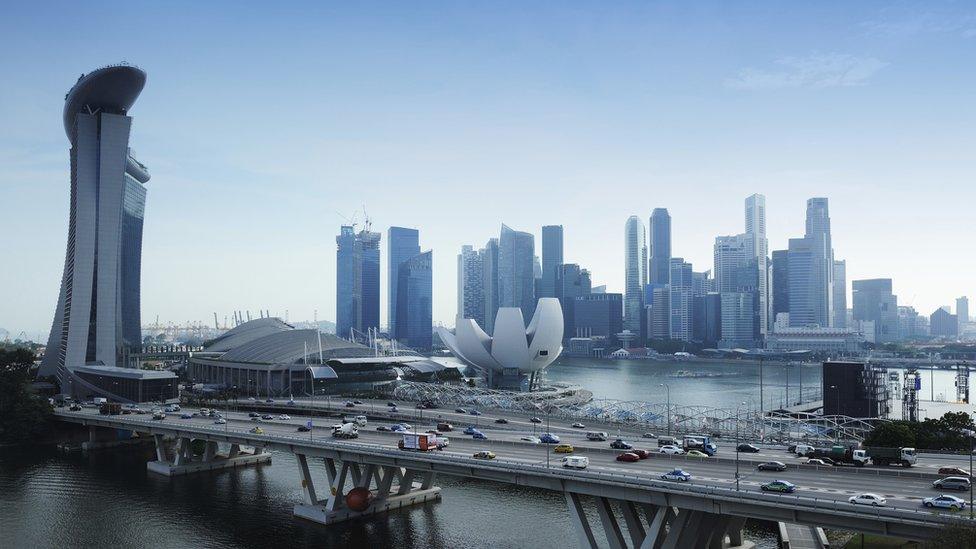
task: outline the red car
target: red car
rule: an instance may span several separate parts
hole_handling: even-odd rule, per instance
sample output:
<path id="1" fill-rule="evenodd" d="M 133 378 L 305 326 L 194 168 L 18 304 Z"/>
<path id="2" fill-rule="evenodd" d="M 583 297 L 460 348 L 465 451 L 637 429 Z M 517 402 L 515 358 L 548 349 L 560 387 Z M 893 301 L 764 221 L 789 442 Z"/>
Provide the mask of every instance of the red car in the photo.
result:
<path id="1" fill-rule="evenodd" d="M 938 472 L 941 475 L 961 476 L 965 477 L 969 477 L 970 473 L 967 471 L 958 467 L 941 467 Z"/>
<path id="2" fill-rule="evenodd" d="M 640 449 L 636 449 L 631 452 L 632 453 L 636 455 L 641 459 L 645 459 L 649 458 L 651 454 L 648 450 Z"/>
<path id="3" fill-rule="evenodd" d="M 640 460 L 640 457 L 636 453 L 630 452 L 626 452 L 617 456 L 616 461 L 629 462 L 636 462 Z"/>

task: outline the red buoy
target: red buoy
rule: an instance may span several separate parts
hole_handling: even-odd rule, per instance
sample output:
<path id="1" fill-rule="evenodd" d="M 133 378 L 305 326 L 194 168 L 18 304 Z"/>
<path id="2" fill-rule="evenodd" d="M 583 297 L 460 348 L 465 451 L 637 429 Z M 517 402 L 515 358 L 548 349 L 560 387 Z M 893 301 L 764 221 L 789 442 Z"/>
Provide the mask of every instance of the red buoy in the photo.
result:
<path id="1" fill-rule="evenodd" d="M 370 500 L 370 492 L 368 489 L 361 487 L 357 487 L 350 490 L 345 497 L 347 507 L 353 511 L 362 512 L 369 506 Z"/>

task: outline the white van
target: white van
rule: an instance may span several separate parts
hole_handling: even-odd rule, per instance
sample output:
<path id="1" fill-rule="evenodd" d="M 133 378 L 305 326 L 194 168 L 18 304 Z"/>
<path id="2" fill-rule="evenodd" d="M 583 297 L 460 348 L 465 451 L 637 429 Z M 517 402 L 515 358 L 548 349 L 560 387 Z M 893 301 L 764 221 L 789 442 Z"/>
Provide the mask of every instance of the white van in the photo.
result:
<path id="1" fill-rule="evenodd" d="M 588 465 L 588 457 L 584 456 L 569 456 L 562 458 L 562 466 L 566 468 L 582 469 L 586 469 Z"/>
<path id="2" fill-rule="evenodd" d="M 814 447 L 809 445 L 802 444 L 798 444 L 794 450 L 796 455 L 801 457 L 805 457 L 812 456 L 814 451 Z"/>
<path id="3" fill-rule="evenodd" d="M 361 427 L 365 427 L 367 424 L 367 417 L 364 415 L 358 415 L 357 417 L 356 415 L 354 422 L 357 426 Z"/>
<path id="4" fill-rule="evenodd" d="M 604 432 L 587 432 L 586 435 L 587 440 L 594 441 L 604 441 L 608 440 L 608 433 Z"/>

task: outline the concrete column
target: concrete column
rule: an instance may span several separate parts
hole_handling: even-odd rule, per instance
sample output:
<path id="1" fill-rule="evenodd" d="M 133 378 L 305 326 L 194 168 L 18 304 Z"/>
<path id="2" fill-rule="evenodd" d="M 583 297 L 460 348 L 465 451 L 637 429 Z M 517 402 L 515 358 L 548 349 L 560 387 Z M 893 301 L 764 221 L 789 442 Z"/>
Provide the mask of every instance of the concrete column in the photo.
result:
<path id="1" fill-rule="evenodd" d="M 389 495 L 392 482 L 396 474 L 399 469 L 391 467 L 383 467 L 382 470 L 383 473 L 380 480 L 377 484 L 377 499 L 386 499 Z"/>
<path id="2" fill-rule="evenodd" d="M 326 505 L 326 510 L 330 512 L 337 510 L 343 504 L 343 491 L 349 469 L 349 462 L 342 462 L 339 472 L 331 486 L 331 494 Z"/>
<path id="3" fill-rule="evenodd" d="M 585 549 L 594 549 L 598 548 L 592 529 L 589 524 L 585 514 L 578 494 L 570 492 L 564 492 L 571 520 L 574 524 L 577 535 L 579 546 Z"/>
<path id="4" fill-rule="evenodd" d="M 206 447 L 203 459 L 204 462 L 208 462 L 213 461 L 215 457 L 217 452 L 218 446 L 217 442 L 211 441 L 207 441 Z"/>
<path id="5" fill-rule="evenodd" d="M 727 515 L 718 515 L 712 533 L 710 540 L 707 541 L 707 545 L 708 549 L 723 549 L 724 545 L 724 541 L 728 527 L 732 517 Z"/>
<path id="6" fill-rule="evenodd" d="M 435 473 L 433 471 L 424 473 L 422 483 L 421 489 L 425 490 L 430 489 L 433 485 L 435 477 Z"/>
<path id="7" fill-rule="evenodd" d="M 609 545 L 613 549 L 626 549 L 627 546 L 620 528 L 612 509 L 609 498 L 604 497 L 596 497 L 597 508 Z"/>
<path id="8" fill-rule="evenodd" d="M 744 544 L 744 540 L 742 530 L 746 520 L 744 517 L 738 517 L 734 516 L 730 518 L 727 530 L 730 540 L 730 546 L 740 546 Z"/>
<path id="9" fill-rule="evenodd" d="M 180 466 L 185 465 L 188 460 L 187 455 L 190 441 L 189 438 L 181 437 L 178 442 L 174 463 L 175 466 Z"/>
<path id="10" fill-rule="evenodd" d="M 415 475 L 415 471 L 406 469 L 402 475 L 397 493 L 399 495 L 404 495 L 408 493 L 412 490 L 413 480 Z"/>
<path id="11" fill-rule="evenodd" d="M 353 486 L 355 487 L 360 485 L 362 476 L 362 470 L 359 464 L 355 463 L 349 463 L 349 469 L 351 474 L 351 478 Z"/>
<path id="12" fill-rule="evenodd" d="M 660 547 L 663 543 L 667 535 L 668 528 L 674 520 L 676 515 L 671 507 L 667 506 L 663 506 L 657 507 L 649 505 L 643 506 L 649 526 L 647 533 L 641 546 L 641 549 L 655 549 Z"/>
<path id="13" fill-rule="evenodd" d="M 96 428 L 95 426 L 89 426 L 89 442 L 93 443 L 97 441 Z"/>
<path id="14" fill-rule="evenodd" d="M 693 543 L 695 547 L 708 547 L 713 535 L 719 526 L 719 520 L 721 516 L 714 513 L 701 512 L 701 521 L 696 529 L 697 533 Z"/>
<path id="15" fill-rule="evenodd" d="M 157 461 L 162 462 L 167 462 L 165 443 L 163 435 L 155 434 L 157 435 L 153 435 L 156 447 L 156 451 Z"/>
<path id="16" fill-rule="evenodd" d="M 361 487 L 369 489 L 374 477 L 375 473 L 377 470 L 377 466 L 372 464 L 367 464 L 364 468 L 362 476 L 360 482 L 356 483 L 356 487 Z"/>
<path id="17" fill-rule="evenodd" d="M 230 459 L 234 458 L 238 456 L 240 452 L 240 445 L 238 444 L 232 444 L 228 454 L 228 458 Z"/>
<path id="18" fill-rule="evenodd" d="M 637 507 L 635 503 L 630 501 L 620 501 L 621 511 L 630 537 L 634 547 L 639 547 L 646 536 L 646 532 L 637 512 Z"/>
<path id="19" fill-rule="evenodd" d="M 698 534 L 698 530 L 702 520 L 704 512 L 683 510 L 679 512 L 677 519 L 672 523 L 667 536 L 661 549 L 682 549 L 686 547 L 693 547 Z"/>
<path id="20" fill-rule="evenodd" d="M 324 458 L 325 468 L 326 468 L 327 480 L 330 486 L 333 484 L 337 475 L 335 464 L 335 460 L 331 458 Z"/>
<path id="21" fill-rule="evenodd" d="M 313 482 L 308 465 L 306 455 L 302 454 L 296 454 L 301 478 L 301 482 L 306 502 L 310 505 L 316 505 L 318 501 Z"/>

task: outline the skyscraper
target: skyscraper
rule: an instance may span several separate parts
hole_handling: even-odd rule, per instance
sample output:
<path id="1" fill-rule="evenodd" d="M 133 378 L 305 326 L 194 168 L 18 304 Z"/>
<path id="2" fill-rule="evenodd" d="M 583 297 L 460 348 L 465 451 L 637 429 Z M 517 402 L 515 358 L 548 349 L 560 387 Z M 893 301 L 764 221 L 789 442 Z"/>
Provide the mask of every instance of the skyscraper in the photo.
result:
<path id="1" fill-rule="evenodd" d="M 399 335 L 396 328 L 398 302 L 397 298 L 398 284 L 398 271 L 401 264 L 408 259 L 420 254 L 419 237 L 419 232 L 415 229 L 399 227 L 390 227 L 388 231 L 388 314 L 389 334 L 392 339 L 398 339 Z"/>
<path id="2" fill-rule="evenodd" d="M 484 329 L 488 335 L 493 335 L 495 317 L 499 308 L 500 299 L 499 294 L 499 240 L 495 238 L 490 238 L 483 249 L 478 252 L 482 259 L 483 277 L 484 307 Z"/>
<path id="3" fill-rule="evenodd" d="M 758 287 L 757 291 L 759 318 L 759 335 L 765 335 L 771 322 L 768 317 L 769 313 L 768 266 L 768 243 L 766 233 L 766 224 L 765 197 L 761 194 L 753 194 L 745 199 L 745 233 L 750 241 L 751 254 L 756 259 Z"/>
<path id="4" fill-rule="evenodd" d="M 806 232 L 804 238 L 790 239 L 789 260 L 790 326 L 796 327 L 811 326 L 829 327 L 833 325 L 833 279 L 834 265 L 827 198 L 812 198 L 807 201 Z"/>
<path id="5" fill-rule="evenodd" d="M 559 225 L 542 226 L 542 277 L 541 294 L 537 297 L 556 297 L 556 279 L 559 274 L 560 267 L 563 263 L 563 227 Z"/>
<path id="6" fill-rule="evenodd" d="M 720 348 L 750 348 L 755 346 L 755 294 L 751 292 L 729 292 L 720 294 L 721 335 Z"/>
<path id="7" fill-rule="evenodd" d="M 670 312 L 671 316 L 670 325 L 670 337 L 675 340 L 692 341 L 693 307 L 693 281 L 692 264 L 684 261 L 683 258 L 671 258 L 670 265 Z"/>
<path id="8" fill-rule="evenodd" d="M 101 68 L 81 77 L 66 95 L 63 116 L 64 129 L 69 140 L 71 173 L 69 221 L 66 255 L 58 300 L 46 351 L 39 373 L 43 376 L 56 375 L 64 393 L 82 395 L 81 378 L 75 369 L 88 365 L 129 366 L 128 354 L 139 351 L 141 343 L 141 252 L 146 189 L 144 185 L 150 178 L 147 168 L 137 160 L 128 146 L 132 118 L 126 115 L 144 88 L 147 74 L 138 68 L 123 65 Z"/>
<path id="9" fill-rule="evenodd" d="M 789 313 L 790 309 L 789 302 L 789 250 L 776 250 L 772 252 L 771 281 L 772 310 L 773 322 L 776 322 L 776 316 L 781 313 Z"/>
<path id="10" fill-rule="evenodd" d="M 739 291 L 740 270 L 748 264 L 752 256 L 750 245 L 750 236 L 742 234 L 731 236 L 720 236 L 716 237 L 713 251 L 714 257 L 715 282 L 716 290 L 721 293 Z"/>
<path id="11" fill-rule="evenodd" d="M 671 336 L 671 292 L 669 284 L 650 283 L 645 286 L 644 306 L 645 321 L 647 328 L 647 337 L 651 340 L 668 340 Z"/>
<path id="12" fill-rule="evenodd" d="M 379 246 L 381 234 L 369 231 L 368 227 L 356 234 L 353 226 L 342 226 L 337 239 L 337 291 L 336 330 L 339 337 L 350 337 L 350 328 L 360 332 L 379 327 L 380 291 L 380 271 Z"/>
<path id="13" fill-rule="evenodd" d="M 671 218 L 666 208 L 655 208 L 652 212 L 650 219 L 650 278 L 649 282 L 659 284 L 670 284 L 671 236 Z"/>
<path id="14" fill-rule="evenodd" d="M 499 241 L 498 264 L 498 289 L 499 307 L 519 307 L 522 311 L 523 317 L 527 322 L 535 312 L 535 271 L 534 236 L 530 233 L 515 231 L 503 224 L 501 230 Z"/>
<path id="15" fill-rule="evenodd" d="M 847 328 L 846 272 L 846 260 L 835 260 L 833 264 L 833 327 L 838 328 Z"/>
<path id="16" fill-rule="evenodd" d="M 591 294 L 591 281 L 589 271 L 580 268 L 579 264 L 560 264 L 556 283 L 556 296 L 559 300 L 562 309 L 564 322 L 564 339 L 572 338 L 576 332 L 574 317 L 576 298 Z"/>
<path id="17" fill-rule="evenodd" d="M 615 335 L 623 331 L 622 322 L 622 295 L 618 293 L 600 293 L 584 295 L 576 298 L 575 311 L 576 337 L 602 337 L 615 340 Z"/>
<path id="18" fill-rule="evenodd" d="M 868 322 L 867 326 L 874 326 L 873 340 L 877 343 L 887 343 L 897 340 L 899 333 L 899 327 L 897 297 L 892 294 L 892 279 L 869 279 L 867 280 L 856 280 L 852 282 L 853 292 L 853 317 L 856 322 Z"/>
<path id="19" fill-rule="evenodd" d="M 950 314 L 946 307 L 942 307 L 934 311 L 930 316 L 930 336 L 953 339 L 958 335 L 958 322 L 957 315 Z"/>
<path id="20" fill-rule="evenodd" d="M 398 271 L 398 287 L 397 298 L 399 302 L 396 307 L 397 321 L 397 339 L 413 349 L 424 351 L 430 350 L 432 345 L 432 251 L 428 251 L 416 255 L 402 262 Z"/>
<path id="21" fill-rule="evenodd" d="M 962 335 L 965 328 L 969 321 L 969 304 L 968 297 L 963 296 L 956 299 L 956 313 L 958 325 L 957 334 Z"/>
<path id="22" fill-rule="evenodd" d="M 635 215 L 629 217 L 625 226 L 625 283 L 623 328 L 637 334 L 641 333 L 642 296 L 643 288 L 646 281 L 643 278 L 644 269 L 641 264 L 645 245 L 645 228 L 639 217 Z"/>
<path id="23" fill-rule="evenodd" d="M 458 257 L 458 317 L 474 319 L 479 325 L 484 326 L 485 297 L 484 292 L 484 274 L 483 253 L 475 251 L 471 245 L 464 245 Z"/>

